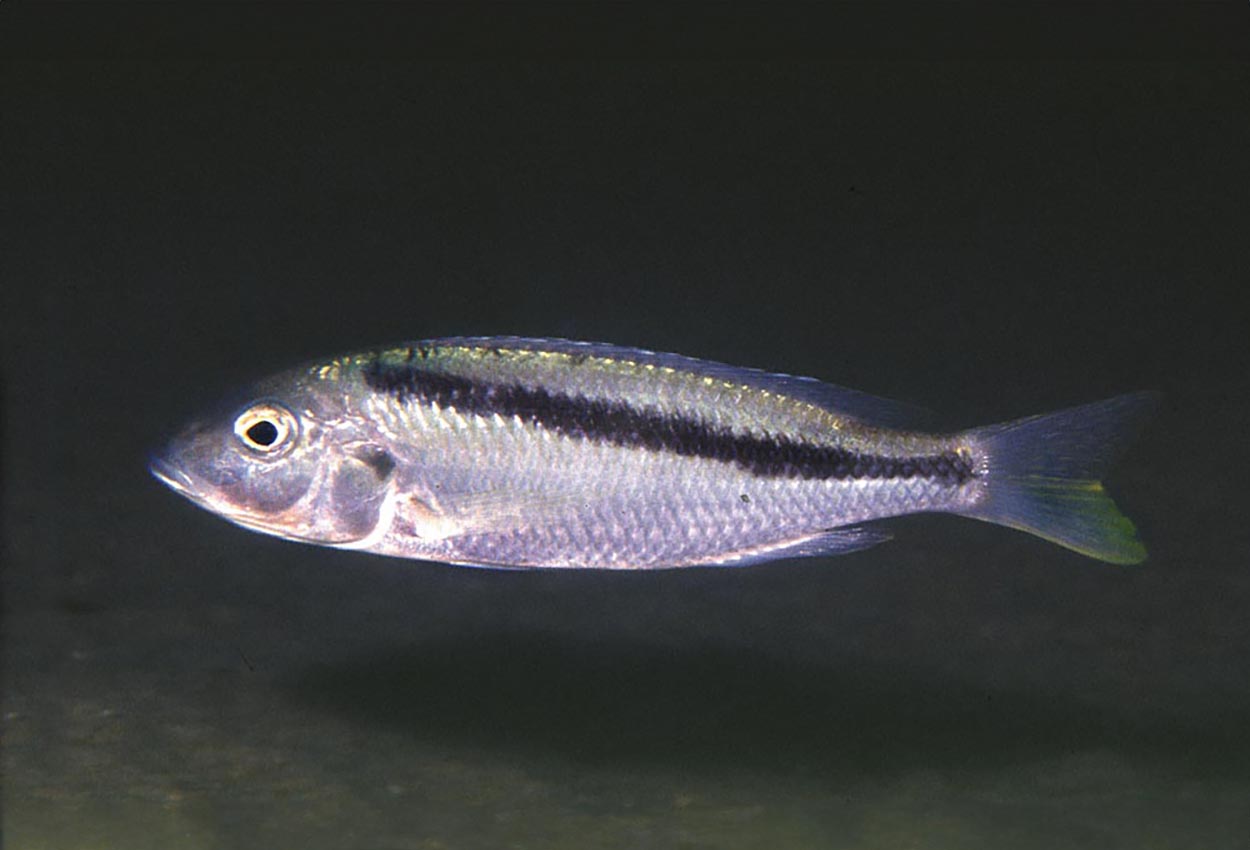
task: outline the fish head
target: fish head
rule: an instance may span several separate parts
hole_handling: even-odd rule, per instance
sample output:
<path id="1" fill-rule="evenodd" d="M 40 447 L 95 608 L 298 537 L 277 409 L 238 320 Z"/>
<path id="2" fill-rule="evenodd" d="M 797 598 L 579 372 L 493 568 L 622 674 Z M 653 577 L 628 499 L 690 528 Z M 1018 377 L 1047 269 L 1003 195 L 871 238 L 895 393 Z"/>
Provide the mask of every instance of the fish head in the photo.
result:
<path id="1" fill-rule="evenodd" d="M 190 501 L 242 527 L 287 539 L 326 545 L 351 546 L 386 531 L 384 520 L 394 489 L 394 460 L 371 434 L 365 422 L 347 415 L 343 407 L 307 389 L 287 393 L 259 392 L 244 404 L 225 407 L 191 423 L 150 459 L 150 470 L 156 478 Z"/>

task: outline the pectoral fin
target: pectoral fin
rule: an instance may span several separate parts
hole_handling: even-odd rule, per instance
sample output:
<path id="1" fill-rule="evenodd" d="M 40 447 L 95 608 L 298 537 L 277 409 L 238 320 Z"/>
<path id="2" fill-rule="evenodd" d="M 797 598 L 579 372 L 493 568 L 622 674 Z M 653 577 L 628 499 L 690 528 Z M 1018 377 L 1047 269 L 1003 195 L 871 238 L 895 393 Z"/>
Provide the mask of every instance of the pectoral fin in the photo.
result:
<path id="1" fill-rule="evenodd" d="M 580 491 L 547 491 L 498 489 L 449 494 L 443 493 L 426 498 L 410 494 L 397 499 L 397 519 L 406 525 L 416 537 L 437 540 L 473 534 L 505 533 L 525 528 L 549 524 L 563 519 L 576 508 L 584 506 L 592 499 L 589 493 Z"/>

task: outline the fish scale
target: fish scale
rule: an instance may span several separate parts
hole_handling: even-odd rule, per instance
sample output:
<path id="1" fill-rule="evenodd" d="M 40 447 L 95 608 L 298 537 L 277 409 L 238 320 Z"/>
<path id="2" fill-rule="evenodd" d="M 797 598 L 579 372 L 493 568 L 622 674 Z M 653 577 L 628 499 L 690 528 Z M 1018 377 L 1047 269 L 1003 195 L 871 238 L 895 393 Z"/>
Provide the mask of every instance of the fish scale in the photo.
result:
<path id="1" fill-rule="evenodd" d="M 287 538 L 401 557 L 483 566 L 630 569 L 747 564 L 779 558 L 846 553 L 888 540 L 888 533 L 864 523 L 908 513 L 948 512 L 1018 528 L 1101 560 L 1131 564 L 1146 556 L 1131 524 L 1107 497 L 1099 482 L 1110 461 L 1155 403 L 1152 393 L 1129 394 L 1065 411 L 948 434 L 924 433 L 908 406 L 817 381 L 608 344 L 510 337 L 432 339 L 309 364 L 257 383 L 243 408 L 193 423 L 152 461 L 153 474 L 190 500 L 245 527 Z"/>

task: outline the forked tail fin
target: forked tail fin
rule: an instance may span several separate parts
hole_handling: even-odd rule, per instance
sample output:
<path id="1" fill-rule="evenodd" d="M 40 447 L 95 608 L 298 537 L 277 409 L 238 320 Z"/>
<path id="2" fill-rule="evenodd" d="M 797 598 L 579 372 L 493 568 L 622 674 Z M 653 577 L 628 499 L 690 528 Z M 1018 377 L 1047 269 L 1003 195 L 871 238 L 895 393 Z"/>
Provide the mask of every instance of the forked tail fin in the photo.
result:
<path id="1" fill-rule="evenodd" d="M 1140 563 L 1147 555 L 1131 521 L 1120 512 L 1101 484 L 1102 475 L 1150 414 L 1160 398 L 1154 393 L 1138 392 L 1056 412 L 975 429 L 969 434 L 986 449 L 988 486 L 983 501 L 966 515 L 990 522 L 1019 529 L 1097 559 L 1118 564 Z"/>

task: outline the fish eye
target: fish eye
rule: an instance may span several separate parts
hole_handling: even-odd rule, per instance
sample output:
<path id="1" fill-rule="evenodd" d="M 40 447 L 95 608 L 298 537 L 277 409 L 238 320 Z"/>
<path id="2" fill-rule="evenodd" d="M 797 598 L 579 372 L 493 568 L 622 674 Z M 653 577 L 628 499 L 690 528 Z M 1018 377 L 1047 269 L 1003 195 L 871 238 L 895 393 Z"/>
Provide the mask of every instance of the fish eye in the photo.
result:
<path id="1" fill-rule="evenodd" d="M 247 448 L 256 454 L 274 454 L 290 446 L 298 431 L 298 424 L 294 415 L 284 407 L 269 403 L 261 403 L 248 408 L 236 418 L 234 425 L 234 433 Z"/>
<path id="2" fill-rule="evenodd" d="M 248 427 L 245 434 L 251 443 L 261 446 L 268 447 L 277 441 L 279 433 L 277 426 L 271 420 L 263 419 Z"/>

